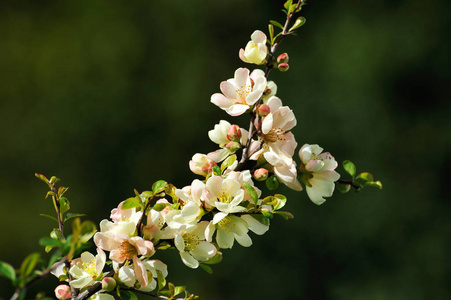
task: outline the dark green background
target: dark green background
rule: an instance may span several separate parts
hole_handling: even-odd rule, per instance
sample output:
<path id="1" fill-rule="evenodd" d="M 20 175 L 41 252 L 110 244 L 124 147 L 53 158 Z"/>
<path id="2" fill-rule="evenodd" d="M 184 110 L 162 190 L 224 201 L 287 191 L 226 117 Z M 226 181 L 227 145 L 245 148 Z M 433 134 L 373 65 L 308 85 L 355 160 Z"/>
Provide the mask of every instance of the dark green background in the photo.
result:
<path id="1" fill-rule="evenodd" d="M 295 214 L 295 220 L 273 219 L 269 233 L 253 237 L 254 245 L 249 248 L 235 247 L 224 252 L 224 262 L 214 267 L 214 275 L 184 267 L 175 251 L 161 256 L 169 266 L 169 281 L 185 285 L 203 299 L 445 299 L 451 297 L 449 169 L 451 165 L 450 151 L 450 62 L 449 57 L 450 1 L 398 0 L 312 1 L 302 12 L 308 21 L 297 37 L 286 39 L 279 50 L 290 53 L 289 73 L 271 72 L 279 88 L 278 96 L 294 110 L 299 124 L 293 131 L 299 144 L 320 144 L 340 161 L 352 159 L 360 171 L 371 171 L 384 185 L 384 190 L 366 189 L 363 193 L 337 194 L 318 208 L 304 194 L 281 190 L 289 199 L 286 209 Z M 109 217 L 110 210 L 137 190 L 149 189 L 153 181 L 163 178 L 181 188 L 197 177 L 189 171 L 188 162 L 195 152 L 207 153 L 216 149 L 206 134 L 221 118 L 246 126 L 246 117 L 233 119 L 209 102 L 211 94 L 219 91 L 219 83 L 233 76 L 235 69 L 245 65 L 238 59 L 238 50 L 246 44 L 255 28 L 266 31 L 269 18 L 283 22 L 282 1 L 242 0 L 202 1 L 86 1 L 3 1 L 0 5 L 0 258 L 17 266 L 28 253 L 42 250 L 37 241 L 56 225 L 37 214 L 53 212 L 51 202 L 43 199 L 47 189 L 33 174 L 57 175 L 70 189 L 67 195 L 75 212 L 83 212 L 96 222 Z M 0 295 L 9 298 L 12 293 L 5 280 L 0 279 Z M 54 286 L 56 280 L 50 279 L 39 284 Z"/>

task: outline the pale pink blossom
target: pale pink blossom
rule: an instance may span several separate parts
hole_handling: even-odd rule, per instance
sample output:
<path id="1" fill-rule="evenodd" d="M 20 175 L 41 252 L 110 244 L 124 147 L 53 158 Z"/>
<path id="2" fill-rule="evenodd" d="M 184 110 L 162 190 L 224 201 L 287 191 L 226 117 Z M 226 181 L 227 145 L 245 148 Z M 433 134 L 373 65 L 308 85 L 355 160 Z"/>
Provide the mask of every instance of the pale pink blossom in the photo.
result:
<path id="1" fill-rule="evenodd" d="M 341 177 L 335 170 L 338 165 L 333 156 L 329 152 L 322 153 L 323 149 L 317 145 L 304 144 L 299 151 L 299 156 L 302 162 L 300 169 L 304 174 L 302 176 L 306 185 L 306 190 L 309 197 L 314 203 L 319 205 L 327 201 L 323 198 L 332 196 L 335 186 L 335 182 Z"/>
<path id="2" fill-rule="evenodd" d="M 217 93 L 211 96 L 211 102 L 227 112 L 230 116 L 237 116 L 242 114 L 246 111 L 260 99 L 266 89 L 266 78 L 261 75 L 262 70 L 255 71 L 250 74 L 248 69 L 244 68 L 240 68 L 235 71 L 235 78 L 221 82 L 220 87 L 222 93 Z"/>

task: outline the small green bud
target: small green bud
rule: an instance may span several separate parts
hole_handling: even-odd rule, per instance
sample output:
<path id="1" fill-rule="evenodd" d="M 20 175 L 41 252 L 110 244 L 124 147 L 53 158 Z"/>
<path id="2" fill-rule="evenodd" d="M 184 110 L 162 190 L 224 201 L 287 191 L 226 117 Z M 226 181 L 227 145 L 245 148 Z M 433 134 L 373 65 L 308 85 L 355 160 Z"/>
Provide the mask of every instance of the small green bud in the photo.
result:
<path id="1" fill-rule="evenodd" d="M 256 180 L 259 181 L 263 181 L 267 179 L 268 177 L 268 170 L 263 168 L 260 168 L 256 170 L 253 175 Z"/>
<path id="2" fill-rule="evenodd" d="M 102 279 L 102 289 L 108 292 L 113 291 L 116 286 L 116 282 L 114 278 L 110 277 L 106 277 Z"/>

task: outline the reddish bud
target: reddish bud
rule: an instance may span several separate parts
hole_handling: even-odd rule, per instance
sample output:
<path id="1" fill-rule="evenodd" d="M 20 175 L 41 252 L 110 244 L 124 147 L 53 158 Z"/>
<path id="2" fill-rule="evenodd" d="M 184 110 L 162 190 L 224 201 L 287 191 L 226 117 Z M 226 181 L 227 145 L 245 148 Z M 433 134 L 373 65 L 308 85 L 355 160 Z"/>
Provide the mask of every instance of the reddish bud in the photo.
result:
<path id="1" fill-rule="evenodd" d="M 284 72 L 288 71 L 289 67 L 288 63 L 281 63 L 278 65 L 278 69 L 282 72 Z"/>
<path id="2" fill-rule="evenodd" d="M 241 138 L 242 134 L 239 126 L 237 125 L 231 125 L 228 130 L 227 134 L 227 138 L 231 141 L 239 142 Z"/>
<path id="3" fill-rule="evenodd" d="M 71 299 L 72 296 L 71 293 L 70 287 L 67 285 L 62 284 L 62 285 L 57 286 L 55 289 L 55 295 L 57 299 Z"/>
<path id="4" fill-rule="evenodd" d="M 259 181 L 263 181 L 267 179 L 269 174 L 268 170 L 263 168 L 260 168 L 256 170 L 253 175 L 256 180 Z"/>
<path id="5" fill-rule="evenodd" d="M 258 114 L 263 117 L 267 116 L 270 112 L 270 107 L 268 105 L 264 104 L 261 104 L 257 106 L 257 110 L 256 108 Z"/>
<path id="6" fill-rule="evenodd" d="M 279 64 L 282 63 L 288 63 L 289 59 L 288 54 L 286 53 L 282 53 L 284 54 L 280 54 L 277 59 L 277 61 Z"/>

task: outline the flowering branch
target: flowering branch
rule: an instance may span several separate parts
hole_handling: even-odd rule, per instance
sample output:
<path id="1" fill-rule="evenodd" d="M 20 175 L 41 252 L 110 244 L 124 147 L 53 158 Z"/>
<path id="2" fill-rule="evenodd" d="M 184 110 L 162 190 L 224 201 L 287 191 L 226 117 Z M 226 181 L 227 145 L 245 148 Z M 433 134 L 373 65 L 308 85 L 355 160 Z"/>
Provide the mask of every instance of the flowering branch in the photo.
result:
<path id="1" fill-rule="evenodd" d="M 188 164 L 192 172 L 203 177 L 180 189 L 162 180 L 155 182 L 151 190 L 138 193 L 135 189 L 135 196 L 127 199 L 111 210 L 110 219 L 101 220 L 99 232 L 91 221 L 80 222 L 79 214 L 69 214 L 69 201 L 62 196 L 68 189 L 63 187 L 56 189 L 57 177 L 52 177 L 49 181 L 44 175 L 35 175 L 49 185 L 57 217 L 46 216 L 58 223 L 58 228 L 52 231 L 49 238 L 44 238 L 40 241 L 47 253 L 55 249 L 53 257 L 64 256 L 46 274 L 51 273 L 67 284 L 61 284 L 54 290 L 57 299 L 88 300 L 115 300 L 111 293 L 116 292 L 120 298 L 133 299 L 137 293 L 160 299 L 197 299 L 183 287 L 167 282 L 168 268 L 162 261 L 151 258 L 158 252 L 170 249 L 176 250 L 185 266 L 194 269 L 200 267 L 211 274 L 213 265 L 222 261 L 222 249 L 230 249 L 237 243 L 244 247 L 250 247 L 252 243 L 250 232 L 261 235 L 269 230 L 270 221 L 276 214 L 287 220 L 293 218 L 291 212 L 281 211 L 288 199 L 282 194 L 267 195 L 254 184 L 254 180 L 265 181 L 268 191 L 276 190 L 281 182 L 295 191 L 306 190 L 308 197 L 317 205 L 325 202 L 325 197 L 331 197 L 336 187 L 343 192 L 352 186 L 358 190 L 367 185 L 381 187 L 380 181 L 374 181 L 372 175 L 366 172 L 356 175 L 354 164 L 346 160 L 343 165 L 351 180 L 343 180 L 335 170 L 338 164 L 334 157 L 318 145 L 305 144 L 298 150 L 299 166 L 293 158 L 298 145 L 292 132 L 297 122 L 294 112 L 276 96 L 277 86 L 273 81 L 268 81 L 270 71 L 274 68 L 284 72 L 289 69 L 287 52 L 276 57 L 276 51 L 286 36 L 294 34 L 306 21 L 303 17 L 294 18 L 306 2 L 288 0 L 284 5 L 286 16 L 284 25 L 272 20 L 269 25 L 269 40 L 263 31 L 256 30 L 244 49 L 240 49 L 239 56 L 243 62 L 258 65 L 265 65 L 265 70 L 240 68 L 235 71 L 234 77 L 220 84 L 221 93 L 211 95 L 211 102 L 234 117 L 249 113 L 250 122 L 248 131 L 221 119 L 208 134 L 209 138 L 221 148 L 207 154 L 196 153 Z M 14 295 L 24 295 L 27 285 L 16 285 L 14 267 L 0 261 L 0 275 L 8 277 L 20 290 Z M 24 282 L 34 282 L 33 277 L 27 278 L 35 268 L 39 255 L 34 255 L 23 263 L 28 268 L 21 275 Z M 80 253 L 91 237 L 97 247 L 95 255 L 87 251 Z M 65 237 L 63 233 L 64 222 L 73 217 L 72 234 Z M 239 162 L 235 153 L 240 149 L 242 153 Z M 281 30 L 275 36 L 275 26 Z M 109 265 L 111 269 L 104 271 L 105 265 Z M 184 298 L 175 297 L 184 293 Z"/>

